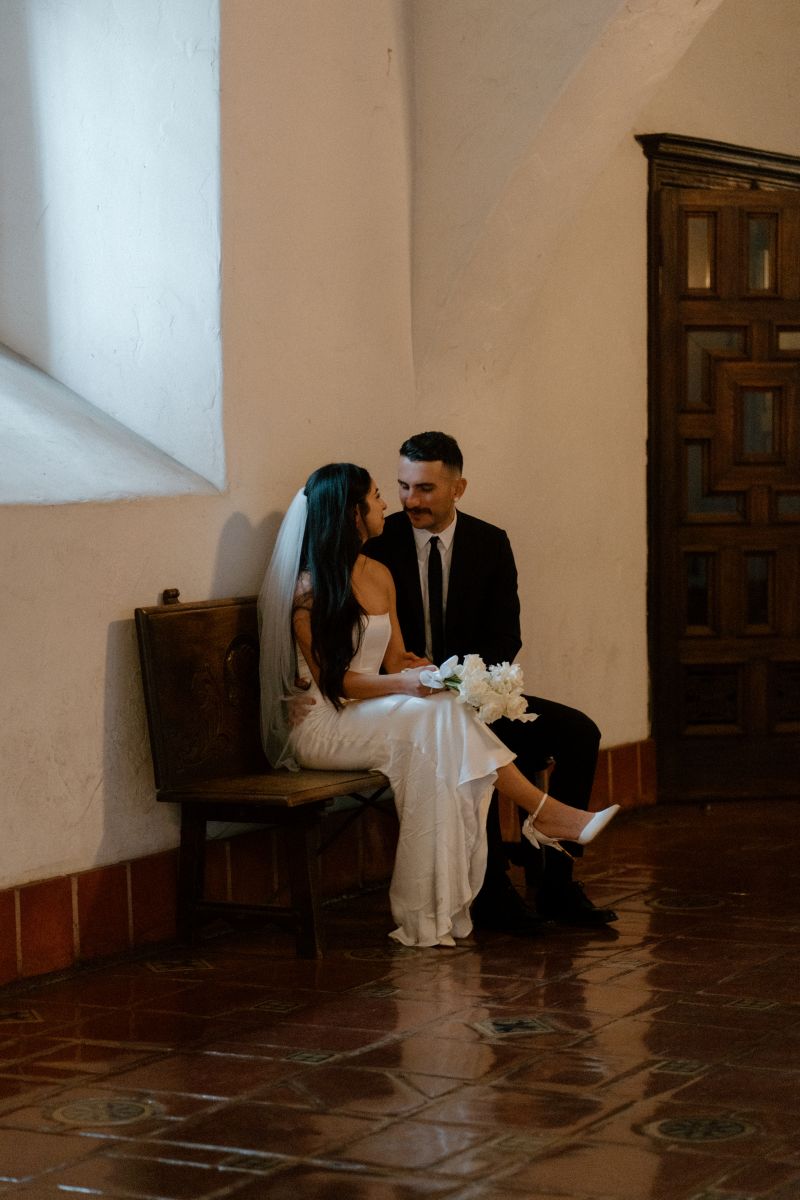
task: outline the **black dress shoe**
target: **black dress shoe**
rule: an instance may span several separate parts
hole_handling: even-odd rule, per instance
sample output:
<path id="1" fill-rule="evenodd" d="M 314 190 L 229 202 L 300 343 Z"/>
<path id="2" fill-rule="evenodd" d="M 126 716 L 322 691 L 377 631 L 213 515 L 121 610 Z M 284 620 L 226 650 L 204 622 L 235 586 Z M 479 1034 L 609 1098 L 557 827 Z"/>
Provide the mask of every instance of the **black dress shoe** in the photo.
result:
<path id="1" fill-rule="evenodd" d="M 480 894 L 473 903 L 471 910 L 472 921 L 476 928 L 504 932 L 515 936 L 528 937 L 542 936 L 550 922 L 540 916 L 522 899 L 517 891 L 509 884 L 509 888 L 487 896 Z"/>
<path id="2" fill-rule="evenodd" d="M 537 895 L 537 908 L 540 916 L 546 920 L 577 926 L 596 927 L 608 924 L 617 920 L 618 916 L 612 909 L 597 908 L 586 895 L 582 884 L 573 881 L 553 887 L 541 889 Z"/>

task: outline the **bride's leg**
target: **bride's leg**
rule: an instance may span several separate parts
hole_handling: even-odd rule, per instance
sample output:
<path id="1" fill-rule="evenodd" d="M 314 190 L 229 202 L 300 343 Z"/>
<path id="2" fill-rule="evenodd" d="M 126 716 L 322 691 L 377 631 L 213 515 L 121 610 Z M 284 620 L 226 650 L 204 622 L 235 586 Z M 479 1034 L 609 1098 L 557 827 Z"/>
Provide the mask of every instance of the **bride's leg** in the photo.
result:
<path id="1" fill-rule="evenodd" d="M 533 814 L 542 805 L 535 819 L 536 828 L 547 837 L 578 842 L 585 828 L 595 819 L 596 814 L 587 813 L 564 804 L 548 795 L 525 778 L 513 763 L 497 768 L 497 791 L 506 796 L 515 804 Z"/>

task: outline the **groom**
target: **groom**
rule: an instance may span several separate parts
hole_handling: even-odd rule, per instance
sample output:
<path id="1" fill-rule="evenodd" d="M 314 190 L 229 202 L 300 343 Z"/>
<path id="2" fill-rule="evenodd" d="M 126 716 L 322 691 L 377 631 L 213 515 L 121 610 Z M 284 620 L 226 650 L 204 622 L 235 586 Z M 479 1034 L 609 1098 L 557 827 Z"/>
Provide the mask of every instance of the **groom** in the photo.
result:
<path id="1" fill-rule="evenodd" d="M 521 645 L 517 573 L 509 539 L 503 530 L 455 509 L 466 487 L 462 455 L 455 439 L 441 432 L 426 432 L 409 437 L 401 446 L 398 479 L 402 512 L 387 517 L 383 533 L 365 545 L 364 552 L 388 566 L 396 584 L 398 616 L 407 649 L 439 664 L 452 655 L 479 654 L 488 665 L 514 659 Z M 474 924 L 527 936 L 540 932 L 544 919 L 597 928 L 617 919 L 613 911 L 595 907 L 572 876 L 572 861 L 567 855 L 545 848 L 543 858 L 523 839 L 521 847 L 528 883 L 536 887 L 537 916 L 524 903 L 508 878 L 495 794 L 488 816 L 488 865 L 483 886 L 471 909 Z M 503 718 L 491 728 L 517 755 L 516 764 L 529 779 L 555 758 L 549 787 L 556 798 L 584 811 L 588 808 L 600 740 L 597 726 L 581 712 L 542 698 L 527 697 L 529 710 L 540 714 L 535 722 L 516 722 Z M 571 844 L 567 848 L 578 858 L 582 848 Z"/>

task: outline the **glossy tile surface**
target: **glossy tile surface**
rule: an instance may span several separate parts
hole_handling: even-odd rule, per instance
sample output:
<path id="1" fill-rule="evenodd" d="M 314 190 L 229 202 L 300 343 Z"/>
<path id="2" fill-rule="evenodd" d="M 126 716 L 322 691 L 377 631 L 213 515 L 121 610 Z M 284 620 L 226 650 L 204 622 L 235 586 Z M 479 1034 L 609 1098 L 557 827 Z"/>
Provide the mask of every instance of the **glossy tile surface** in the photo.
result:
<path id="1" fill-rule="evenodd" d="M 534 941 L 486 933 L 453 949 L 408 950 L 389 943 L 387 898 L 380 891 L 326 908 L 329 951 L 321 962 L 298 961 L 288 937 L 264 926 L 215 931 L 191 950 L 175 947 L 57 980 L 0 990 L 0 1199 L 45 1200 L 78 1195 L 182 1200 L 189 1197 L 289 1200 L 494 1200 L 799 1200 L 800 1181 L 800 803 L 788 801 L 640 810 L 624 814 L 578 867 L 591 898 L 618 909 L 619 923 L 595 932 L 556 926 Z M 159 932 L 157 880 L 137 881 L 138 918 L 154 938 Z M 39 934 L 41 953 L 59 959 L 62 930 Z M 117 944 L 120 932 L 94 924 L 97 944 Z M 101 901 L 87 889 L 81 903 Z"/>

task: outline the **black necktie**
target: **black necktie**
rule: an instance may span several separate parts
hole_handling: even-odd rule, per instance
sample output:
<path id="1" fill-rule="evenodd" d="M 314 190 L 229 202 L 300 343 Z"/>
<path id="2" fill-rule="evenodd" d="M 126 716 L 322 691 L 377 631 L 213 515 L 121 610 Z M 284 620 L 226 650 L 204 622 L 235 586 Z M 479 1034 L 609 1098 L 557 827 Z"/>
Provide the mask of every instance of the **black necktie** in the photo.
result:
<path id="1" fill-rule="evenodd" d="M 438 536 L 432 536 L 429 542 L 428 575 L 428 598 L 431 633 L 431 653 L 435 665 L 441 665 L 444 658 L 444 626 L 443 603 L 442 563 Z"/>

